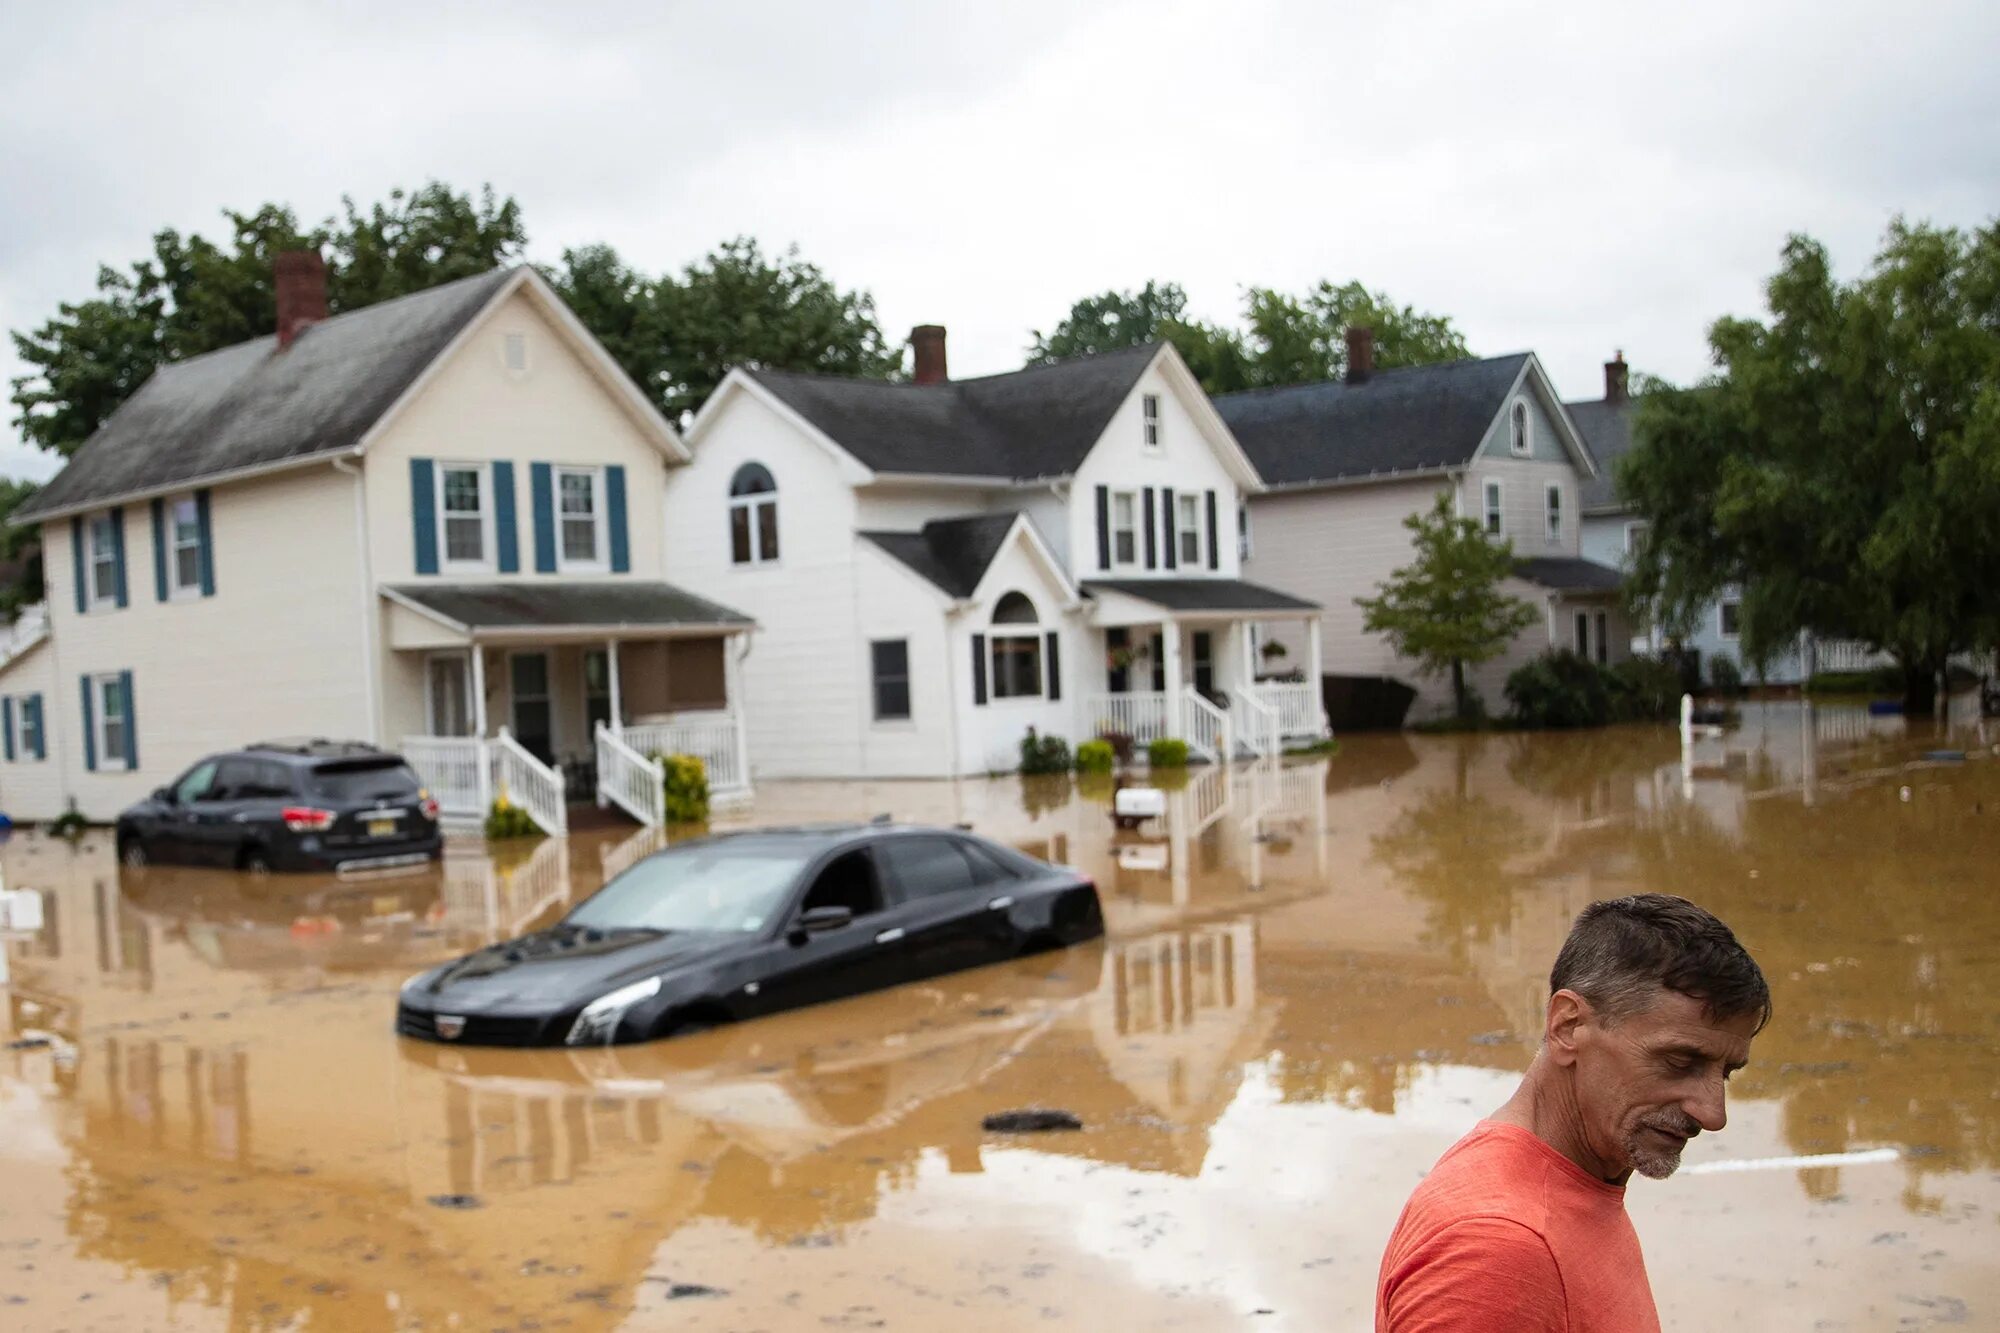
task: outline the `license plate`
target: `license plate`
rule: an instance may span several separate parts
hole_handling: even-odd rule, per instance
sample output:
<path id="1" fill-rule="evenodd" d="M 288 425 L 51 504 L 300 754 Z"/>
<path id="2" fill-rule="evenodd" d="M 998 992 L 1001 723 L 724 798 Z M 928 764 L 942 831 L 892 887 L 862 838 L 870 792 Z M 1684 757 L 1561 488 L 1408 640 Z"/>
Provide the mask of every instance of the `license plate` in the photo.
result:
<path id="1" fill-rule="evenodd" d="M 395 835 L 399 822 L 393 817 L 368 819 L 366 827 L 370 837 L 381 837 Z"/>

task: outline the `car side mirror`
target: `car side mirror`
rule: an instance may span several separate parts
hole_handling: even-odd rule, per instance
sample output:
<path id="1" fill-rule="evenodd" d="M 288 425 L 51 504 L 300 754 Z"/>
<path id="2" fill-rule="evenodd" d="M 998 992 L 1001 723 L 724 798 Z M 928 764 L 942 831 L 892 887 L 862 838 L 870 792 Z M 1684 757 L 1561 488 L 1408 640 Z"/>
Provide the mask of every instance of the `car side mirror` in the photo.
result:
<path id="1" fill-rule="evenodd" d="M 850 925 L 853 919 L 852 910 L 845 906 L 825 906 L 808 909 L 798 918 L 797 929 L 809 935 L 842 929 Z"/>

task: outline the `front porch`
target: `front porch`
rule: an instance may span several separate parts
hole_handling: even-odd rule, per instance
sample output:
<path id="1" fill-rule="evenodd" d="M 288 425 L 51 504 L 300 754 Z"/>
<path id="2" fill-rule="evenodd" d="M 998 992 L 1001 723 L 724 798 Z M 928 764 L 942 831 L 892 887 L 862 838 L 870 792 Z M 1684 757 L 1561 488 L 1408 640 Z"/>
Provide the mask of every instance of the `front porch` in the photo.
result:
<path id="1" fill-rule="evenodd" d="M 600 585 L 384 588 L 393 698 L 384 698 L 385 715 L 401 725 L 403 753 L 436 796 L 446 819 L 482 820 L 502 792 L 550 835 L 566 834 L 573 802 L 616 807 L 647 827 L 664 822 L 664 776 L 655 755 L 690 754 L 704 761 L 713 802 L 744 800 L 751 794 L 739 668 L 752 624 L 735 613 L 659 584 L 609 589 Z"/>
<path id="2" fill-rule="evenodd" d="M 1104 734 L 1129 735 L 1136 751 L 1161 738 L 1183 739 L 1194 756 L 1215 764 L 1242 758 L 1275 758 L 1288 745 L 1316 742 L 1330 734 L 1319 692 L 1321 653 L 1319 608 L 1300 599 L 1233 580 L 1136 580 L 1086 585 L 1094 603 L 1090 633 L 1102 686 L 1084 697 L 1084 738 Z M 1303 681 L 1260 680 L 1257 671 L 1257 624 L 1275 620 L 1300 620 L 1306 627 L 1308 650 Z"/>

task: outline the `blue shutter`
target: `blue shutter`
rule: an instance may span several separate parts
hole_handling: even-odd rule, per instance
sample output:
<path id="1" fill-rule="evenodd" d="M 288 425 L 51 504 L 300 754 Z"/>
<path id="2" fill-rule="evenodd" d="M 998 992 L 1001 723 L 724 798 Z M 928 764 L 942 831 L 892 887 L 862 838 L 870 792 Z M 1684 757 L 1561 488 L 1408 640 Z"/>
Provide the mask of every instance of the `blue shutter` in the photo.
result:
<path id="1" fill-rule="evenodd" d="M 0 728 L 4 728 L 4 757 L 7 762 L 12 762 L 16 759 L 14 729 L 15 700 L 11 697 L 0 698 Z"/>
<path id="2" fill-rule="evenodd" d="M 1100 571 L 1109 571 L 1112 566 L 1112 556 L 1109 514 L 1109 495 L 1107 487 L 1100 485 L 1095 488 L 1095 508 L 1098 563 Z"/>
<path id="3" fill-rule="evenodd" d="M 34 739 L 34 760 L 45 760 L 47 743 L 42 694 L 37 693 L 27 697 L 24 705 L 32 722 L 32 728 Z"/>
<path id="4" fill-rule="evenodd" d="M 606 483 L 611 571 L 622 574 L 629 571 L 629 542 L 628 537 L 625 468 L 619 464 L 606 467 Z"/>
<path id="5" fill-rule="evenodd" d="M 971 638 L 973 669 L 974 705 L 986 705 L 988 696 L 986 652 L 986 637 L 981 634 L 973 634 Z"/>
<path id="6" fill-rule="evenodd" d="M 497 567 L 500 573 L 516 573 L 519 569 L 519 556 L 514 469 L 512 461 L 496 460 L 492 464 L 497 561 Z"/>
<path id="7" fill-rule="evenodd" d="M 210 492 L 204 489 L 197 492 L 195 496 L 199 537 L 199 563 L 201 592 L 204 597 L 213 596 L 216 590 L 214 548 L 212 530 Z"/>
<path id="8" fill-rule="evenodd" d="M 1058 631 L 1049 631 L 1046 636 L 1048 684 L 1047 696 L 1050 701 L 1061 701 L 1061 667 Z"/>
<path id="9" fill-rule="evenodd" d="M 1170 488 L 1163 488 L 1163 503 L 1165 547 L 1165 568 L 1170 569 L 1177 569 L 1177 518 L 1175 506 L 1175 492 Z"/>
<path id="10" fill-rule="evenodd" d="M 1219 569 L 1219 555 L 1216 493 L 1213 489 L 1206 491 L 1207 557 L 1208 567 L 1212 570 Z"/>
<path id="11" fill-rule="evenodd" d="M 415 572 L 420 575 L 435 575 L 439 570 L 436 515 L 435 465 L 433 460 L 414 458 L 410 461 L 411 479 L 411 503 L 415 564 Z"/>
<path id="12" fill-rule="evenodd" d="M 124 738 L 126 769 L 135 772 L 138 768 L 138 757 L 136 707 L 133 690 L 133 675 L 130 670 L 120 671 L 120 683 L 125 712 Z"/>
<path id="13" fill-rule="evenodd" d="M 552 469 L 550 463 L 536 462 L 530 465 L 534 531 L 535 567 L 538 572 L 550 573 L 556 570 L 556 537 Z"/>
<path id="14" fill-rule="evenodd" d="M 73 570 L 76 612 L 80 615 L 87 611 L 87 595 L 85 581 L 85 558 L 84 551 L 85 531 L 83 517 L 77 516 L 72 518 L 71 529 L 71 542 L 73 554 Z"/>
<path id="15" fill-rule="evenodd" d="M 1144 510 L 1143 520 L 1144 538 L 1144 561 L 1146 569 L 1153 569 L 1157 566 L 1156 544 L 1155 488 L 1147 487 L 1142 490 L 1141 498 Z"/>
<path id="16" fill-rule="evenodd" d="M 162 602 L 168 601 L 169 587 L 167 564 L 168 547 L 164 501 L 160 498 L 154 498 L 150 505 L 153 559 L 155 571 L 156 600 Z"/>
<path id="17" fill-rule="evenodd" d="M 97 766 L 95 749 L 94 712 L 92 693 L 92 681 L 89 675 L 83 675 L 81 679 L 83 731 L 85 766 L 88 771 L 95 771 Z"/>
<path id="18" fill-rule="evenodd" d="M 124 534 L 123 507 L 115 507 L 110 511 L 112 522 L 113 546 L 115 565 L 115 582 L 116 604 L 121 609 L 128 605 L 128 587 L 126 569 L 126 552 Z"/>

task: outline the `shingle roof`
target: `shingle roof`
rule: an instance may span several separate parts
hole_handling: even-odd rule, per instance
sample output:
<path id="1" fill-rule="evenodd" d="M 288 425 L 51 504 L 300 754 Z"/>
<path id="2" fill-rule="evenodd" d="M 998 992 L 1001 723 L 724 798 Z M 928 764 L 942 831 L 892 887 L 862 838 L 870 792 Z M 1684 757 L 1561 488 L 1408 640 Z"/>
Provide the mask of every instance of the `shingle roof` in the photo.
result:
<path id="1" fill-rule="evenodd" d="M 1628 399 L 1621 402 L 1598 400 L 1569 403 L 1564 406 L 1598 462 L 1598 476 L 1583 481 L 1580 493 L 1580 507 L 1584 513 L 1616 513 L 1625 507 L 1616 492 L 1616 470 L 1618 462 L 1632 447 L 1631 426 L 1632 402 Z"/>
<path id="2" fill-rule="evenodd" d="M 760 384 L 874 471 L 1015 479 L 1058 477 L 1074 472 L 1161 346 L 1150 344 L 991 376 L 927 385 L 760 369 L 747 372 Z"/>
<path id="3" fill-rule="evenodd" d="M 1268 485 L 1283 486 L 1413 472 L 1463 465 L 1473 457 L 1529 357 L 1525 352 L 1506 356 L 1381 371 L 1359 384 L 1333 381 L 1228 394 L 1216 398 L 1214 404 Z"/>
<path id="4" fill-rule="evenodd" d="M 1236 579 L 1212 578 L 1092 580 L 1083 583 L 1085 592 L 1113 591 L 1174 611 L 1318 610 L 1318 604 L 1263 586 Z"/>
<path id="5" fill-rule="evenodd" d="M 1570 592 L 1590 592 L 1615 590 L 1622 585 L 1624 577 L 1620 570 L 1585 559 L 1564 557 L 1540 557 L 1518 561 L 1515 567 L 1516 575 L 1551 590 Z"/>
<path id="6" fill-rule="evenodd" d="M 286 351 L 277 353 L 275 336 L 266 336 L 160 368 L 86 441 L 59 474 L 16 512 L 21 519 L 164 489 L 239 471 L 343 451 L 355 445 L 466 324 L 488 303 L 515 270 L 499 269 L 335 316 L 306 328 Z"/>
<path id="7" fill-rule="evenodd" d="M 749 625 L 753 622 L 743 614 L 663 582 L 619 580 L 505 582 L 472 584 L 398 584 L 384 590 L 416 604 L 469 629 L 648 628 Z"/>
<path id="8" fill-rule="evenodd" d="M 928 521 L 918 533 L 863 531 L 859 535 L 875 544 L 953 598 L 970 597 L 1020 515 L 1008 512 Z"/>

